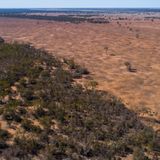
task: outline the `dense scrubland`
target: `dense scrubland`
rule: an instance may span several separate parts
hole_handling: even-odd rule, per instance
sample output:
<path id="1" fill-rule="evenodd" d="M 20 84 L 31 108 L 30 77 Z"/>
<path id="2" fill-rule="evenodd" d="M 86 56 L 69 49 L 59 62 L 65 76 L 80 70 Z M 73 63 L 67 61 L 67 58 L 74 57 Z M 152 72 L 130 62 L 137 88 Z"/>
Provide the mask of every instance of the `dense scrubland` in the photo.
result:
<path id="1" fill-rule="evenodd" d="M 92 23 L 105 24 L 109 23 L 109 20 L 105 19 L 106 18 L 99 18 L 91 17 L 94 15 L 61 15 L 53 16 L 41 15 L 37 15 L 21 14 L 23 13 L 19 14 L 17 13 L 13 14 L 5 13 L 0 13 L 0 17 L 6 17 L 17 18 L 28 19 L 45 20 L 61 22 L 65 22 L 72 23 L 76 24 L 84 22 Z"/>
<path id="2" fill-rule="evenodd" d="M 93 81 L 87 85 L 83 86 L 77 83 L 75 80 L 89 74 L 88 70 L 74 63 L 74 61 L 66 59 L 60 60 L 55 57 L 50 55 L 44 51 L 36 49 L 27 44 L 19 44 L 15 43 L 11 44 L 5 43 L 2 38 L 0 41 L 0 116 L 1 120 L 0 133 L 0 156 L 7 160 L 22 159 L 57 160 L 67 159 L 74 160 L 86 159 L 97 160 L 102 160 L 121 159 L 132 153 L 135 160 L 143 160 L 152 159 L 157 160 L 160 153 L 160 137 L 153 129 L 148 127 L 141 123 L 139 119 L 135 113 L 127 109 L 123 103 L 115 97 L 106 92 L 97 91 Z"/>

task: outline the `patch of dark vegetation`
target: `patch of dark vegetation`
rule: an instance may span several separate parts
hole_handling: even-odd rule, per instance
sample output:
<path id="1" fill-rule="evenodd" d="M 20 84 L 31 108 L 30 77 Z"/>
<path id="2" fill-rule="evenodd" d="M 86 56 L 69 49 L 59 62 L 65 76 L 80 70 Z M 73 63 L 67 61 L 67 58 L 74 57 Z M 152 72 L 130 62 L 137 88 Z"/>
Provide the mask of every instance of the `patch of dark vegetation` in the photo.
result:
<path id="1" fill-rule="evenodd" d="M 68 65 L 70 70 L 72 71 L 72 77 L 76 79 L 81 78 L 82 78 L 83 75 L 88 75 L 89 73 L 90 72 L 86 69 L 88 68 L 82 67 L 81 66 L 76 64 L 73 59 L 64 59 L 64 61 L 63 59 L 64 63 Z"/>
<path id="2" fill-rule="evenodd" d="M 1 36 L 0 38 L 0 44 L 4 43 L 5 42 L 3 38 Z"/>
<path id="3" fill-rule="evenodd" d="M 9 135 L 8 131 L 0 129 L 0 140 L 8 140 L 6 139 L 10 138 L 10 133 Z"/>
<path id="4" fill-rule="evenodd" d="M 4 122 L 8 124 L 5 130 L 0 129 L 0 145 L 1 157 L 5 159 L 41 159 L 45 160 L 52 159 L 92 159 L 90 160 L 98 159 L 107 160 L 123 157 L 133 153 L 135 158 L 146 158 L 148 154 L 153 153 L 159 154 L 159 135 L 150 128 L 142 124 L 135 113 L 127 109 L 123 103 L 113 96 L 105 92 L 95 90 L 95 88 L 90 89 L 74 83 L 75 74 L 84 75 L 89 74 L 88 70 L 75 64 L 73 60 L 66 60 L 62 61 L 48 54 L 44 51 L 35 49 L 29 45 L 12 43 L 14 44 L 1 43 L 0 48 L 0 113 Z M 67 64 L 68 68 L 64 68 Z M 91 82 L 95 85 L 97 83 Z M 14 132 L 8 132 L 14 130 Z"/>
<path id="5" fill-rule="evenodd" d="M 157 19 L 160 19 L 160 17 L 159 16 L 155 17 L 157 16 L 150 16 L 148 17 L 144 17 L 145 19 L 149 19 L 153 21 Z"/>
<path id="6" fill-rule="evenodd" d="M 126 62 L 124 63 L 127 68 L 128 71 L 131 72 L 137 72 L 137 69 L 132 67 L 131 63 L 130 62 Z"/>
<path id="7" fill-rule="evenodd" d="M 78 24 L 78 23 L 87 22 L 91 23 L 104 24 L 110 23 L 109 21 L 103 18 L 88 18 L 88 16 L 85 16 L 81 17 L 83 16 L 64 15 L 53 16 L 37 15 L 21 14 L 14 13 L 16 14 L 10 13 L 12 14 L 6 13 L 2 13 L 4 14 L 0 14 L 1 17 L 8 17 L 15 18 L 30 19 L 45 20 L 53 21 L 62 22 L 68 22 Z"/>

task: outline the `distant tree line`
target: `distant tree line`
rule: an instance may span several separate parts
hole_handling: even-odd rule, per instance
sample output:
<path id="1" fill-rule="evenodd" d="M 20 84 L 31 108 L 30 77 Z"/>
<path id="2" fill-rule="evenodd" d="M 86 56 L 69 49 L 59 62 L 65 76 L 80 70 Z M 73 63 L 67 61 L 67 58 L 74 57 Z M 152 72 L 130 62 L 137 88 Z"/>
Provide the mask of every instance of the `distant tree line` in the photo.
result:
<path id="1" fill-rule="evenodd" d="M 109 21 L 103 18 L 86 18 L 90 16 L 89 15 L 85 16 L 84 15 L 82 16 L 75 16 L 77 17 L 70 15 L 65 15 L 51 16 L 43 15 L 45 16 L 41 15 L 34 15 L 20 14 L 14 13 L 16 14 L 10 13 L 1 13 L 0 16 L 3 17 L 19 18 L 28 19 L 46 20 L 53 21 L 64 22 L 77 23 L 75 24 L 84 22 L 95 23 L 109 23 Z"/>

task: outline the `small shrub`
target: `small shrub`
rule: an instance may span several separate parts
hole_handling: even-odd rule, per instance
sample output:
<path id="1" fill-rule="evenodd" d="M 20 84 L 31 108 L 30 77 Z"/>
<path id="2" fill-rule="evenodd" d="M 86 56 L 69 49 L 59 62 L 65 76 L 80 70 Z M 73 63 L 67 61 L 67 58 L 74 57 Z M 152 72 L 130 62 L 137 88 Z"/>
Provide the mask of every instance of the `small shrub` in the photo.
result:
<path id="1" fill-rule="evenodd" d="M 34 115 L 37 119 L 38 118 L 44 116 L 45 116 L 46 113 L 42 107 L 38 107 L 35 112 Z"/>
<path id="2" fill-rule="evenodd" d="M 19 116 L 14 109 L 12 110 L 5 110 L 3 114 L 3 119 L 4 119 L 11 122 L 11 121 L 20 122 L 21 122 L 22 118 L 21 120 L 20 114 Z"/>
<path id="3" fill-rule="evenodd" d="M 79 67 L 74 71 L 83 75 L 85 75 L 89 74 L 89 71 L 85 68 L 81 67 Z"/>
<path id="4" fill-rule="evenodd" d="M 23 89 L 22 96 L 22 97 L 26 99 L 27 101 L 31 101 L 34 100 L 35 96 L 34 98 L 34 92 L 33 91 L 29 89 L 25 89 L 24 91 Z"/>
<path id="5" fill-rule="evenodd" d="M 73 59 L 64 59 L 64 63 L 66 63 L 69 67 L 71 69 L 76 69 L 77 67 L 77 66 Z"/>
<path id="6" fill-rule="evenodd" d="M 3 44 L 5 41 L 1 36 L 0 39 L 0 44 Z"/>
<path id="7" fill-rule="evenodd" d="M 7 143 L 3 140 L 0 140 L 0 149 L 4 149 L 8 148 L 8 147 Z"/>
<path id="8" fill-rule="evenodd" d="M 39 140 L 33 139 L 29 139 L 25 137 L 15 137 L 14 141 L 17 147 L 18 146 L 21 150 L 22 152 L 29 154 L 36 155 L 40 149 L 42 149 L 43 146 L 37 141 Z"/>
<path id="9" fill-rule="evenodd" d="M 24 107 L 20 107 L 19 109 L 18 107 L 18 110 L 21 115 L 25 115 L 27 112 L 27 111 Z"/>
<path id="10" fill-rule="evenodd" d="M 8 131 L 0 129 L 0 140 L 6 140 L 11 137 L 10 136 L 10 135 Z"/>
<path id="11" fill-rule="evenodd" d="M 50 72 L 46 70 L 44 70 L 43 72 L 42 70 L 41 76 L 44 78 L 49 78 L 50 76 Z"/>
<path id="12" fill-rule="evenodd" d="M 33 122 L 27 119 L 26 119 L 22 121 L 21 125 L 26 131 L 31 132 L 40 133 L 41 132 L 41 128 L 38 126 L 33 125 L 32 123 Z"/>
<path id="13" fill-rule="evenodd" d="M 19 80 L 20 86 L 21 84 L 24 88 L 25 87 L 27 86 L 27 82 L 26 79 L 21 79 Z"/>
<path id="14" fill-rule="evenodd" d="M 135 148 L 133 154 L 133 160 L 150 160 L 145 156 L 144 152 L 141 148 Z"/>
<path id="15" fill-rule="evenodd" d="M 89 71 L 85 68 L 78 66 L 77 67 L 73 72 L 72 75 L 73 78 L 78 79 L 82 77 L 82 75 L 88 75 L 89 73 Z"/>
<path id="16" fill-rule="evenodd" d="M 82 74 L 77 72 L 73 72 L 72 75 L 73 78 L 76 79 L 82 78 Z"/>
<path id="17" fill-rule="evenodd" d="M 46 130 L 50 130 L 51 125 L 52 121 L 51 117 L 47 116 L 42 117 L 40 120 L 41 125 L 42 124 L 45 129 Z"/>

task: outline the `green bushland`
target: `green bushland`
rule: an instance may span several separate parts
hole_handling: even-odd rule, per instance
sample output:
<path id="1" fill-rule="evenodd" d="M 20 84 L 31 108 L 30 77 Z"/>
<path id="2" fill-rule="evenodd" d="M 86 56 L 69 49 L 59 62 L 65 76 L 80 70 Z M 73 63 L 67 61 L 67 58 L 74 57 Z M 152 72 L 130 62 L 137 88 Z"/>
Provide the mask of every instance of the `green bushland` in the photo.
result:
<path id="1" fill-rule="evenodd" d="M 142 123 L 134 112 L 126 108 L 124 104 L 115 97 L 106 92 L 98 91 L 94 88 L 90 89 L 83 87 L 79 84 L 74 83 L 74 73 L 78 72 L 82 76 L 89 73 L 86 69 L 82 69 L 71 61 L 62 61 L 44 51 L 36 49 L 27 44 L 22 44 L 12 43 L 14 44 L 0 43 L 0 112 L 3 120 L 9 124 L 5 130 L 0 130 L 0 156 L 6 159 L 34 159 L 34 158 L 46 160 L 55 159 L 63 159 L 68 158 L 78 160 L 82 159 L 101 160 L 109 160 L 119 158 L 134 153 L 134 160 L 138 157 L 146 158 L 149 153 L 159 153 L 158 135 L 153 130 Z M 64 70 L 67 63 L 69 70 Z M 14 127 L 14 132 L 9 132 Z M 13 91 L 13 86 L 17 89 Z"/>

